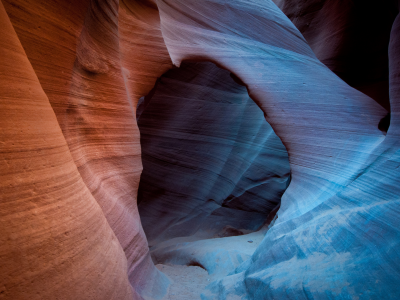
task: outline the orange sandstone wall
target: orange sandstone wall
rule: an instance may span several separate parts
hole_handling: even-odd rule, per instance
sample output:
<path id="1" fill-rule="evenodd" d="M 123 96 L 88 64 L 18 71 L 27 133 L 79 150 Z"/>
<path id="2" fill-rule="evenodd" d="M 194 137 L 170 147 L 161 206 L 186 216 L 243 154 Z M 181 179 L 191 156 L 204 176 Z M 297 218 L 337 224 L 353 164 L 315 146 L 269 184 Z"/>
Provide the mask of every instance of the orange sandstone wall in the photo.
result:
<path id="1" fill-rule="evenodd" d="M 150 91 L 158 76 L 171 66 L 169 56 L 162 39 L 159 27 L 158 11 L 146 5 L 143 6 L 142 14 L 146 11 L 156 17 L 155 23 L 148 24 L 129 13 L 128 3 L 120 9 L 118 1 L 109 0 L 60 1 L 56 0 L 39 2 L 28 0 L 24 1 L 4 0 L 4 5 L 28 58 L 39 81 L 51 104 L 81 178 L 102 209 L 105 217 L 123 249 L 127 260 L 127 271 L 129 280 L 134 289 L 143 296 L 152 296 L 165 293 L 168 281 L 154 266 L 148 253 L 148 245 L 141 225 L 136 203 L 137 192 L 142 166 L 140 155 L 140 138 L 135 116 L 137 99 Z M 121 32 L 119 28 L 119 12 L 120 16 Z"/>
<path id="2" fill-rule="evenodd" d="M 2 92 L 0 100 L 0 195 L 0 299 L 132 299 L 132 290 L 127 279 L 127 262 L 120 245 L 97 203 L 85 185 L 75 165 L 52 108 L 25 53 L 2 4 L 0 2 L 0 88 Z"/>
<path id="3" fill-rule="evenodd" d="M 148 94 L 154 86 L 157 79 L 159 77 L 172 67 L 172 63 L 161 33 L 160 24 L 159 13 L 156 5 L 140 1 L 130 0 L 121 0 L 119 11 L 119 29 L 121 60 L 123 68 L 123 73 L 129 98 L 135 111 L 137 104 L 139 98 Z"/>

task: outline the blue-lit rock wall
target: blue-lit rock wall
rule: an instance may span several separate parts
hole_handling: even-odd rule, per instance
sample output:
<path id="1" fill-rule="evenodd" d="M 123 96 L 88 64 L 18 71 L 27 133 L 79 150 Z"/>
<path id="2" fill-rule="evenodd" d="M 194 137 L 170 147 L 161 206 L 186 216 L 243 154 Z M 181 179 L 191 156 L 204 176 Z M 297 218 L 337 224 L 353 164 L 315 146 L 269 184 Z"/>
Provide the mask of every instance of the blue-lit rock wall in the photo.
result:
<path id="1" fill-rule="evenodd" d="M 400 236 L 398 215 L 400 211 L 399 199 L 398 118 L 397 100 L 398 96 L 398 19 L 392 29 L 389 61 L 390 75 L 391 127 L 386 135 L 378 129 L 379 122 L 388 112 L 377 102 L 349 86 L 318 60 L 302 35 L 284 14 L 270 1 L 180 1 L 158 0 L 164 39 L 174 64 L 178 65 L 185 59 L 211 60 L 234 73 L 248 86 L 249 94 L 261 107 L 274 130 L 288 150 L 292 177 L 291 183 L 283 196 L 277 220 L 251 258 L 240 266 L 231 275 L 212 283 L 202 297 L 207 299 L 397 299 L 400 293 L 399 276 L 400 259 L 398 251 Z"/>

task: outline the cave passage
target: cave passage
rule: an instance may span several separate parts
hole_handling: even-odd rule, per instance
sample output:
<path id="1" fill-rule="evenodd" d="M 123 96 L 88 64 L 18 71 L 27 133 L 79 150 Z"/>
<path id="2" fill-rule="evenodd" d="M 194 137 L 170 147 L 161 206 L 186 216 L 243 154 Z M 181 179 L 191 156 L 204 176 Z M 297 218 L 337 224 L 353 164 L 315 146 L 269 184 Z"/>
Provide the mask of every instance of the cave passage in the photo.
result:
<path id="1" fill-rule="evenodd" d="M 159 79 L 150 94 L 140 99 L 137 109 L 137 117 L 141 138 L 143 168 L 138 193 L 138 206 L 142 224 L 150 246 L 152 257 L 155 263 L 192 266 L 198 266 L 206 270 L 211 275 L 226 275 L 250 257 L 266 232 L 260 228 L 267 228 L 279 207 L 281 197 L 289 183 L 290 171 L 287 151 L 266 120 L 262 111 L 249 96 L 244 85 L 237 82 L 230 72 L 219 68 L 211 62 L 185 62 L 178 68 L 170 70 Z"/>

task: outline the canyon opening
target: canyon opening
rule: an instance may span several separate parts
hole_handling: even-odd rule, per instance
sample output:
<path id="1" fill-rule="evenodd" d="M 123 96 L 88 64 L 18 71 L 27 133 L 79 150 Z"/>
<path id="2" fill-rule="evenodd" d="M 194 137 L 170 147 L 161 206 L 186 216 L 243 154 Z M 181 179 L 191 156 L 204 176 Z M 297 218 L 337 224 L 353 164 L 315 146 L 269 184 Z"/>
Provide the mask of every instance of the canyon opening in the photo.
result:
<path id="1" fill-rule="evenodd" d="M 210 276 L 196 276 L 197 269 L 173 266 L 159 266 L 173 275 L 175 284 L 171 286 L 173 299 L 183 299 L 182 294 L 197 298 L 208 283 L 231 273 L 250 257 L 261 241 L 279 207 L 281 197 L 289 183 L 290 171 L 287 151 L 266 120 L 262 111 L 250 98 L 245 87 L 235 82 L 229 71 L 218 68 L 215 64 L 207 62 L 186 62 L 164 74 L 149 95 L 139 101 L 136 115 L 141 136 L 143 170 L 138 191 L 138 206 L 142 224 L 147 238 L 154 263 L 173 265 L 200 266 L 206 270 Z M 203 284 L 192 282 L 201 279 Z"/>

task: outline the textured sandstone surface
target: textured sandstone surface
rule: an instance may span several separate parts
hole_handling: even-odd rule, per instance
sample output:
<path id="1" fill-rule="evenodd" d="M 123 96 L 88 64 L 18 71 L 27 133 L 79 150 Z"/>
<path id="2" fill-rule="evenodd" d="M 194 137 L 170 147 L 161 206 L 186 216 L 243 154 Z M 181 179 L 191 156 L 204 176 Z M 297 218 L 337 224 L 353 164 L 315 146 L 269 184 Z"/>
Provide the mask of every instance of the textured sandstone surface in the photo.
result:
<path id="1" fill-rule="evenodd" d="M 0 175 L 0 298 L 8 299 L 132 299 L 132 291 L 127 278 L 127 262 L 122 249 L 97 203 L 85 185 L 75 165 L 55 115 L 34 71 L 20 43 L 2 4 L 0 2 L 0 89 L 1 93 L 0 110 L 0 152 L 1 156 Z"/>
<path id="2" fill-rule="evenodd" d="M 0 0 L 0 299 L 186 299 L 190 298 L 215 299 L 398 299 L 400 295 L 400 225 L 398 216 L 400 212 L 400 34 L 399 1 L 272 0 L 49 0 Z"/>
<path id="3" fill-rule="evenodd" d="M 147 95 L 153 87 L 158 77 L 159 77 L 173 66 L 171 61 L 161 33 L 159 15 L 156 5 L 145 1 L 139 1 L 126 0 L 120 1 L 118 25 L 119 25 L 119 37 L 122 71 L 129 100 L 132 106 L 132 110 L 136 110 L 137 103 L 140 97 Z"/>
<path id="4" fill-rule="evenodd" d="M 390 153 L 397 151 L 390 136 L 386 137 L 378 130 L 378 122 L 387 114 L 375 101 L 348 86 L 319 61 L 295 27 L 271 1 L 255 1 L 250 4 L 242 1 L 183 1 L 165 1 L 158 1 L 164 38 L 174 63 L 178 65 L 185 59 L 198 59 L 215 61 L 238 76 L 248 87 L 250 96 L 258 103 L 266 115 L 267 119 L 288 150 L 292 177 L 290 185 L 282 199 L 277 221 L 251 259 L 233 275 L 211 285 L 209 298 L 242 297 L 247 299 L 274 298 L 325 298 L 336 297 L 393 298 L 400 293 L 397 285 L 399 258 L 393 247 L 399 243 L 399 233 L 396 215 L 399 211 L 398 194 L 394 186 L 383 193 L 383 187 L 375 172 L 389 172 L 385 165 L 390 163 Z M 398 180 L 397 170 L 387 177 Z"/>
<path id="5" fill-rule="evenodd" d="M 136 204 L 137 189 L 142 168 L 140 156 L 140 145 L 139 134 L 135 119 L 135 106 L 133 98 L 146 94 L 164 69 L 159 70 L 159 61 L 150 61 L 142 67 L 147 69 L 147 74 L 141 82 L 147 85 L 139 90 L 127 87 L 127 75 L 140 73 L 140 68 L 135 69 L 121 58 L 118 17 L 119 1 L 79 1 L 71 2 L 59 1 L 34 3 L 27 1 L 3 1 L 15 29 L 44 91 L 49 99 L 56 115 L 74 161 L 85 184 L 99 204 L 124 251 L 127 259 L 129 280 L 134 288 L 142 295 L 163 294 L 168 283 L 167 279 L 155 269 L 148 253 L 147 242 L 141 226 Z M 165 45 L 163 45 L 161 58 L 168 63 Z M 151 29 L 142 27 L 143 40 Z M 130 25 L 122 22 L 122 31 Z M 122 43 L 123 50 L 130 46 Z M 158 28 L 158 41 L 162 38 Z M 133 20 L 128 16 L 124 15 L 124 19 Z M 121 66 L 122 62 L 126 63 L 126 69 Z M 147 68 L 153 65 L 154 71 Z"/>

